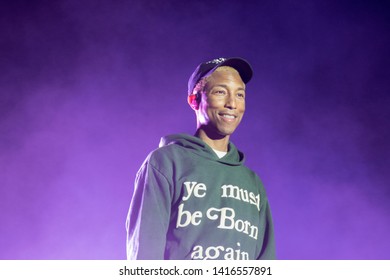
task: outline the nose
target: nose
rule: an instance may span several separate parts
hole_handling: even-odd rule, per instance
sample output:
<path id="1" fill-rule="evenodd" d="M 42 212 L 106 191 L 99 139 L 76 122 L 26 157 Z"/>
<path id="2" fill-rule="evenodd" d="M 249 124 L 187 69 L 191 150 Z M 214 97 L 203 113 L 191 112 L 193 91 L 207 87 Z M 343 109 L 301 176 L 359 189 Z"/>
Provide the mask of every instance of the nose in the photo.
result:
<path id="1" fill-rule="evenodd" d="M 236 109 L 236 100 L 234 95 L 232 94 L 228 94 L 226 98 L 226 100 L 225 107 L 231 109 Z"/>

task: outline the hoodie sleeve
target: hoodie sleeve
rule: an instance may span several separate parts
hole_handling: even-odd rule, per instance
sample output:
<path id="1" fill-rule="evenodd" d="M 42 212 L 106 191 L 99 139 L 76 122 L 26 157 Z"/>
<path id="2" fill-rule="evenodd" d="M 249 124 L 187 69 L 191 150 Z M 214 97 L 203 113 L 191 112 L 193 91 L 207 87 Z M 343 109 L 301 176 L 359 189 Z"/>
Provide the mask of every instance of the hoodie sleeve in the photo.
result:
<path id="1" fill-rule="evenodd" d="M 261 211 L 261 219 L 264 226 L 264 233 L 263 242 L 262 246 L 261 251 L 257 259 L 260 260 L 272 260 L 276 259 L 276 251 L 275 246 L 274 231 L 272 217 L 269 204 L 268 199 L 266 199 L 262 206 Z"/>
<path id="2" fill-rule="evenodd" d="M 169 224 L 171 206 L 170 185 L 165 176 L 156 169 L 147 161 L 146 161 L 137 174 L 135 182 L 134 192 L 126 222 L 127 234 L 127 258 L 130 260 L 143 260 L 147 259 L 151 260 L 164 259 L 166 236 Z"/>

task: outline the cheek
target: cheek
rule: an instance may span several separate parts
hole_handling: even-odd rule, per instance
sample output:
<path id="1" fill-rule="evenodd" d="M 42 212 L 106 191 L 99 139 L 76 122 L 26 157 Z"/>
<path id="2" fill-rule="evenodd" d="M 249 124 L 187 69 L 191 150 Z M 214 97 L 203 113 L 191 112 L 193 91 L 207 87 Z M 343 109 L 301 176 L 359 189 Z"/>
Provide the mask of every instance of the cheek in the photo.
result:
<path id="1" fill-rule="evenodd" d="M 209 99 L 207 105 L 208 110 L 221 110 L 225 108 L 225 100 L 221 99 L 216 99 L 216 98 L 214 99 Z"/>
<path id="2" fill-rule="evenodd" d="M 243 114 L 244 113 L 246 108 L 245 105 L 245 101 L 243 102 L 238 103 L 237 110 Z"/>
<path id="3" fill-rule="evenodd" d="M 200 108 L 203 113 L 205 113 L 209 112 L 214 109 L 218 107 L 218 105 L 215 101 L 215 100 L 205 97 L 203 97 L 200 103 Z"/>
<path id="4" fill-rule="evenodd" d="M 199 105 L 199 108 L 197 112 L 198 119 L 199 119 L 201 123 L 203 123 L 208 122 L 208 121 L 210 118 L 210 109 L 207 103 L 203 102 L 202 101 Z"/>

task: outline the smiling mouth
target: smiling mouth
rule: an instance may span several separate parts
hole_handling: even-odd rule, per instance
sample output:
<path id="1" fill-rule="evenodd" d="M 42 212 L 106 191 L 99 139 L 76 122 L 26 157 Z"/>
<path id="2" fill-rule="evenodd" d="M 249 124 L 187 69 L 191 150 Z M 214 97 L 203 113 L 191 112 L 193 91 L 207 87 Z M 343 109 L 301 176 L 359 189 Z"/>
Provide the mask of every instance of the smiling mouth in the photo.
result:
<path id="1" fill-rule="evenodd" d="M 222 118 L 228 120 L 228 121 L 232 121 L 236 119 L 237 117 L 238 116 L 227 114 L 219 114 Z"/>

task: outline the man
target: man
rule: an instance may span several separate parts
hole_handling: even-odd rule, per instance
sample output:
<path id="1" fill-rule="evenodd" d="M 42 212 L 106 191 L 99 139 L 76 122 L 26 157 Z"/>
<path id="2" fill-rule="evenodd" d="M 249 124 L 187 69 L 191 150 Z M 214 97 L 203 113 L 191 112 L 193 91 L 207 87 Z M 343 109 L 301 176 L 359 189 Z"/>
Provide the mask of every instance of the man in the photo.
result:
<path id="1" fill-rule="evenodd" d="M 273 227 L 269 205 L 264 188 L 258 176 L 244 165 L 244 156 L 230 141 L 230 137 L 241 121 L 245 111 L 246 84 L 252 78 L 252 69 L 248 62 L 240 58 L 220 58 L 200 64 L 195 70 L 188 82 L 188 103 L 196 113 L 197 125 L 195 136 L 180 134 L 163 137 L 160 143 L 160 147 L 149 155 L 137 174 L 134 192 L 127 220 L 127 259 L 221 259 L 236 260 L 259 259 L 275 259 L 275 251 Z"/>

